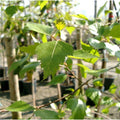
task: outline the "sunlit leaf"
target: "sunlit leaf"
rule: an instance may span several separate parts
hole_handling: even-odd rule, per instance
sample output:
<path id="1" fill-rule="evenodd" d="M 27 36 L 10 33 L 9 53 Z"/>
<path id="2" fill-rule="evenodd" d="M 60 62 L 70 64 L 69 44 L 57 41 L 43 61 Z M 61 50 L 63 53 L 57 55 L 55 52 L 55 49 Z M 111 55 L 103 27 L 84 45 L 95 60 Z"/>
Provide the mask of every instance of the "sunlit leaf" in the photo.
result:
<path id="1" fill-rule="evenodd" d="M 81 14 L 76 14 L 78 15 L 73 15 L 71 16 L 83 19 L 88 20 L 88 19 L 85 15 Z"/>
<path id="2" fill-rule="evenodd" d="M 35 23 L 29 22 L 28 21 L 26 26 L 31 30 L 39 33 L 41 33 L 47 35 L 51 35 L 54 29 L 52 27 L 42 24 Z"/>
<path id="3" fill-rule="evenodd" d="M 34 109 L 34 108 L 25 102 L 23 101 L 16 101 L 18 102 L 14 102 L 13 104 L 6 108 L 6 110 L 13 112 L 24 111 L 33 111 Z"/>
<path id="4" fill-rule="evenodd" d="M 92 100 L 92 102 L 93 100 L 95 104 L 98 104 L 99 98 L 100 100 L 101 93 L 98 89 L 94 88 L 88 88 L 85 92 L 86 96 Z"/>
<path id="5" fill-rule="evenodd" d="M 33 62 L 29 63 L 25 65 L 24 65 L 19 74 L 21 76 L 19 77 L 24 77 L 24 74 L 29 71 L 32 70 L 33 70 L 41 63 L 37 62 Z"/>
<path id="6" fill-rule="evenodd" d="M 107 2 L 105 2 L 105 4 L 101 7 L 100 8 L 98 11 L 97 16 L 98 18 L 99 16 L 103 11 L 106 6 Z"/>
<path id="7" fill-rule="evenodd" d="M 75 29 L 75 27 L 66 27 L 66 29 L 69 33 L 71 35 Z"/>
<path id="8" fill-rule="evenodd" d="M 56 84 L 64 82 L 67 78 L 67 75 L 65 74 L 60 74 L 54 77 L 53 78 L 51 81 L 50 83 L 49 81 L 49 85 L 56 85 Z"/>
<path id="9" fill-rule="evenodd" d="M 66 56 L 71 55 L 73 54 L 73 50 L 72 46 L 64 42 L 60 41 L 53 41 L 51 42 L 43 43 L 38 46 L 37 45 L 36 52 L 38 56 L 38 59 L 41 60 L 41 66 L 44 70 L 44 76 L 45 78 L 52 74 L 54 76 L 57 71 L 59 68 L 59 64 L 63 64 L 64 61 Z"/>
<path id="10" fill-rule="evenodd" d="M 40 117 L 42 119 L 59 119 L 58 114 L 57 112 L 49 110 L 45 110 L 41 109 L 40 110 L 34 111 L 34 113 L 35 115 Z"/>
<path id="11" fill-rule="evenodd" d="M 84 102 L 80 99 L 74 98 L 72 98 L 68 100 L 67 103 L 67 108 L 71 109 L 72 113 L 71 117 L 69 118 L 72 119 L 84 119 L 84 118 L 86 114 L 86 106 Z"/>
<path id="12" fill-rule="evenodd" d="M 26 47 L 27 46 L 20 47 L 20 50 L 23 52 L 25 52 L 32 56 L 33 54 L 34 56 L 35 52 L 36 47 L 40 44 L 38 43 L 33 44 L 35 45 L 30 45 Z"/>

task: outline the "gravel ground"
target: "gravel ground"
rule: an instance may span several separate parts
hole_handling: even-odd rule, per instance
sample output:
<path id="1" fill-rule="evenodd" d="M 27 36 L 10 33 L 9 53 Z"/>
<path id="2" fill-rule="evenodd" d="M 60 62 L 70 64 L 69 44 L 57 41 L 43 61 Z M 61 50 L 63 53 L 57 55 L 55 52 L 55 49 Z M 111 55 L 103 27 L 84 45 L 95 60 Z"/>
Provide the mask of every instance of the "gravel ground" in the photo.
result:
<path id="1" fill-rule="evenodd" d="M 50 101 L 52 101 L 56 99 L 57 99 L 58 95 L 57 88 L 57 86 L 49 86 L 48 87 L 47 82 L 42 82 L 40 83 L 41 82 L 37 83 L 36 101 L 36 105 L 39 105 L 47 103 Z M 0 109 L 9 106 L 11 101 L 10 100 L 10 96 L 9 91 L 0 91 L 0 102 L 2 105 L 1 107 L 0 105 Z M 112 107 L 110 110 L 110 114 L 108 116 L 113 119 L 120 119 L 120 113 L 116 108 Z M 114 73 L 114 70 L 113 70 L 109 72 L 107 72 L 107 75 L 109 75 L 109 74 L 115 76 L 115 80 L 114 83 L 118 86 L 117 90 L 117 94 L 119 94 L 120 89 L 119 85 L 120 87 L 120 79 L 119 81 L 120 76 Z M 22 100 L 32 105 L 32 95 L 28 95 L 24 96 L 21 96 L 21 100 Z M 11 113 L 9 112 L 5 113 L 1 112 L 0 115 L 0 119 L 11 119 Z M 107 67 L 111 67 L 115 65 L 117 63 L 116 60 L 112 59 L 114 60 L 112 60 L 107 63 Z M 26 118 L 28 118 L 33 114 L 29 112 L 25 112 L 24 114 L 23 112 L 23 116 L 24 120 Z M 37 80 L 39 79 L 38 74 L 39 69 L 35 74 L 35 76 Z M 76 75 L 77 73 L 76 68 L 77 70 L 77 68 L 74 64 L 73 68 L 76 72 Z M 90 64 L 86 63 L 85 64 L 91 68 L 93 67 Z M 99 64 L 98 68 L 100 67 L 101 63 L 99 60 L 98 64 Z M 45 108 L 47 109 L 51 109 L 49 105 L 48 107 Z M 76 64 L 76 60 L 75 59 L 73 63 Z M 36 118 L 34 117 L 33 117 L 34 119 Z"/>

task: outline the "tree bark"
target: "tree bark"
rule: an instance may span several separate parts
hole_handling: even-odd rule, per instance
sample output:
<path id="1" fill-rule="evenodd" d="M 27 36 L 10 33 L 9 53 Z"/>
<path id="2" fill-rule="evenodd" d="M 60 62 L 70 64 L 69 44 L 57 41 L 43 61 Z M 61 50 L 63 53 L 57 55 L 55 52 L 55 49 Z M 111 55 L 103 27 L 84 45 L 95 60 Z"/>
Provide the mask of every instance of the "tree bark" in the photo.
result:
<path id="1" fill-rule="evenodd" d="M 10 97 L 12 101 L 19 101 L 20 100 L 20 96 L 19 87 L 18 75 L 14 75 L 12 71 L 9 75 L 9 83 L 10 93 Z M 12 38 L 5 38 L 5 46 L 7 59 L 8 69 L 9 69 L 11 65 L 15 60 L 15 48 L 13 46 L 13 42 Z M 17 119 L 22 118 L 22 116 L 21 112 L 12 112 L 12 117 L 13 119 Z"/>

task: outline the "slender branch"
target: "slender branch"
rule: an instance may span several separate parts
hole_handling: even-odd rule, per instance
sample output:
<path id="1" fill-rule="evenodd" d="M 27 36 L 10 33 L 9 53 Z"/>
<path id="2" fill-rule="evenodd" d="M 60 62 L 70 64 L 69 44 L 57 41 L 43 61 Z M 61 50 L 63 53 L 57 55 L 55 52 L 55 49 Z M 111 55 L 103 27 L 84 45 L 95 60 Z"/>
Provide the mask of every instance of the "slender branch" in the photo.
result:
<path id="1" fill-rule="evenodd" d="M 72 95 L 77 91 L 83 86 L 87 84 L 91 79 L 92 81 L 92 76 L 91 78 L 87 80 L 87 81 L 83 83 L 73 92 L 69 94 L 67 94 L 59 99 L 56 100 L 49 103 L 44 104 L 36 107 L 38 109 L 42 108 L 43 107 L 48 106 L 52 103 L 54 103 L 58 102 L 66 97 L 70 96 L 71 95 Z"/>
<path id="2" fill-rule="evenodd" d="M 109 120 L 113 120 L 111 118 L 100 113 L 92 111 L 91 113 L 93 114 L 97 114 L 100 115 L 100 116 L 105 118 Z"/>

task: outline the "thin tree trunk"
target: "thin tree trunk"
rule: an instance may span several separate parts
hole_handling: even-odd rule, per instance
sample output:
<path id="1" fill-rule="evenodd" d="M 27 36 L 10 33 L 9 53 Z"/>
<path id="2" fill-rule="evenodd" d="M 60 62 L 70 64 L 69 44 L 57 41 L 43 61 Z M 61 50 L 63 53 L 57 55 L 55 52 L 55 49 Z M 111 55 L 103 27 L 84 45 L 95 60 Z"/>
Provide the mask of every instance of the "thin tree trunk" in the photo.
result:
<path id="1" fill-rule="evenodd" d="M 19 87 L 18 75 L 14 75 L 12 71 L 9 75 L 9 83 L 10 93 L 10 97 L 12 101 L 19 101 L 20 100 L 20 96 Z M 13 42 L 12 38 L 6 38 L 5 41 L 6 53 L 7 59 L 8 69 L 9 69 L 11 65 L 14 61 L 15 59 L 15 48 L 13 48 Z M 13 119 L 17 119 L 22 118 L 21 112 L 12 112 L 12 117 Z"/>
<path id="2" fill-rule="evenodd" d="M 81 45 L 82 35 L 82 30 L 79 29 L 81 28 L 77 28 L 77 42 L 76 40 L 77 44 L 77 49 L 81 49 Z M 78 85 L 80 86 L 82 83 L 82 77 L 81 73 L 80 66 L 78 66 L 78 77 L 79 81 Z M 82 62 L 79 58 L 78 60 L 78 64 L 81 64 Z M 82 88 L 80 89 L 81 93 L 83 93 L 83 89 Z"/>

